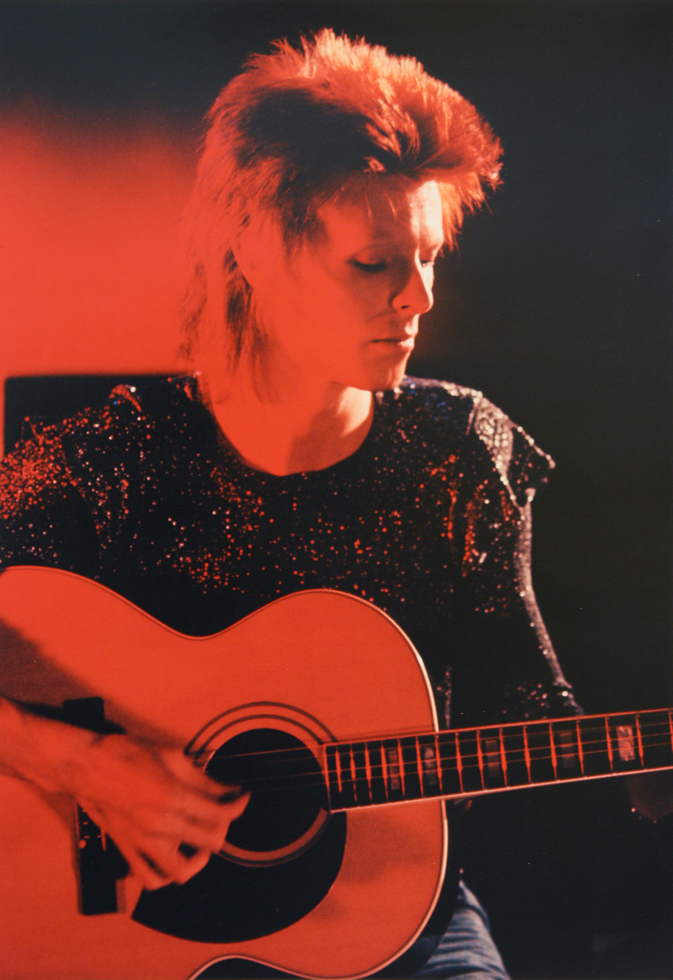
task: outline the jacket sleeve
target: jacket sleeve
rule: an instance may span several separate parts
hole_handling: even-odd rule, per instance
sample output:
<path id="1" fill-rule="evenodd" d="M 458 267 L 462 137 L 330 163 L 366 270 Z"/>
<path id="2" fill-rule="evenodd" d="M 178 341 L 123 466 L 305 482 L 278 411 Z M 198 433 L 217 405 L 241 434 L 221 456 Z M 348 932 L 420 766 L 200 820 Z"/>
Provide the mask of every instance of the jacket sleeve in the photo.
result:
<path id="1" fill-rule="evenodd" d="M 63 449 L 58 427 L 35 427 L 0 464 L 0 565 L 31 564 L 57 567 L 91 577 L 96 577 L 99 560 L 99 551 L 95 524 L 90 511 L 67 462 Z"/>
<path id="2" fill-rule="evenodd" d="M 478 394 L 458 462 L 452 537 L 454 560 L 460 571 L 457 598 L 458 610 L 453 638 L 455 670 L 451 682 L 455 695 L 452 724 L 480 724 L 486 721 L 522 720 L 573 714 L 580 710 L 562 672 L 538 608 L 531 577 L 531 503 L 537 490 L 546 480 L 554 464 L 504 413 Z"/>

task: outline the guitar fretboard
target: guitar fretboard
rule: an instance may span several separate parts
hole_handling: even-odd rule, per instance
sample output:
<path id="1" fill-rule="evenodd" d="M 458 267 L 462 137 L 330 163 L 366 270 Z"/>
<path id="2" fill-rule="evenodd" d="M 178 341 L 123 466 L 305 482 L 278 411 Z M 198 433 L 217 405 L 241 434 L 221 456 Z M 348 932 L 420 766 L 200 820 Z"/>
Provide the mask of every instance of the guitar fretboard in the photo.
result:
<path id="1" fill-rule="evenodd" d="M 331 811 L 436 797 L 450 797 L 589 778 L 594 778 L 673 767 L 673 710 L 656 710 L 627 714 L 615 714 L 435 732 L 346 743 L 333 743 L 326 746 L 327 781 Z"/>

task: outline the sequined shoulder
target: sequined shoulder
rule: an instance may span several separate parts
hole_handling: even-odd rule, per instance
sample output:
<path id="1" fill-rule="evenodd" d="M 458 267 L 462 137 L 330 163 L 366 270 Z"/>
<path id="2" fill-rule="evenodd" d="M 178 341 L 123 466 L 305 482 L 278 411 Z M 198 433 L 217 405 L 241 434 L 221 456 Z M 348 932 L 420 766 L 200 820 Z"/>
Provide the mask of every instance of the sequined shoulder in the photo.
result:
<path id="1" fill-rule="evenodd" d="M 397 425 L 404 418 L 412 420 L 423 440 L 450 452 L 457 451 L 465 462 L 476 464 L 481 460 L 481 469 L 492 468 L 518 505 L 523 506 L 546 480 L 555 465 L 551 457 L 541 450 L 527 433 L 479 391 L 445 381 L 408 377 L 391 393 L 385 393 L 389 399 L 397 404 L 399 415 Z"/>
<path id="2" fill-rule="evenodd" d="M 475 435 L 487 449 L 502 480 L 506 482 L 519 505 L 523 506 L 530 501 L 539 487 L 545 483 L 555 464 L 552 458 L 540 449 L 524 429 L 516 424 L 503 412 L 482 395 L 476 400 L 472 423 L 472 429 Z"/>
<path id="3" fill-rule="evenodd" d="M 60 460 L 65 479 L 85 500 L 100 529 L 112 519 L 111 515 L 124 515 L 128 498 L 133 489 L 155 481 L 165 461 L 181 454 L 188 456 L 192 448 L 192 441 L 201 437 L 203 425 L 194 424 L 192 414 L 206 411 L 192 397 L 193 379 L 187 378 L 153 381 L 138 387 L 125 385 L 115 387 L 103 405 L 92 407 L 56 423 L 35 420 L 27 425 L 27 439 L 19 453 L 29 453 L 32 445 L 41 445 L 43 455 Z"/>
<path id="4" fill-rule="evenodd" d="M 198 387 L 196 377 L 192 375 L 170 377 L 147 381 L 141 386 L 122 384 L 115 387 L 110 394 L 107 407 L 112 410 L 119 409 L 123 411 L 130 406 L 139 416 L 147 420 L 168 421 L 174 424 L 188 421 L 194 409 L 201 406 L 198 396 Z"/>
<path id="5" fill-rule="evenodd" d="M 447 382 L 406 376 L 397 388 L 377 393 L 378 408 L 391 441 L 405 443 L 414 449 L 414 453 L 418 453 L 422 446 L 426 446 L 431 456 L 457 452 L 470 428 L 476 398 L 480 393 Z"/>
<path id="6" fill-rule="evenodd" d="M 97 448 L 110 458 L 117 453 L 134 454 L 141 445 L 148 449 L 147 440 L 166 438 L 172 441 L 189 432 L 193 424 L 193 415 L 204 411 L 196 396 L 196 382 L 192 376 L 150 380 L 141 386 L 122 384 L 114 388 L 103 405 L 89 408 L 56 424 L 44 424 L 38 420 L 31 425 L 33 434 L 60 439 L 66 454 L 84 460 L 92 453 L 91 463 L 101 462 L 101 457 L 95 453 Z"/>

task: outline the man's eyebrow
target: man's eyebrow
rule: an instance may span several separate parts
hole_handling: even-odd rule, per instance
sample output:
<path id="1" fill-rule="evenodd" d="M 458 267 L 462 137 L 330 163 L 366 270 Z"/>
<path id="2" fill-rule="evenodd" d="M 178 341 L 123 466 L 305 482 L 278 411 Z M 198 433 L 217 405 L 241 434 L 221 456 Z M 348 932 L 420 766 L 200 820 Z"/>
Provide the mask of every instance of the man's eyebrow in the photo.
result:
<path id="1" fill-rule="evenodd" d="M 408 236 L 399 235 L 380 235 L 367 240 L 364 244 L 356 246 L 355 252 L 364 250 L 371 247 L 392 246 L 396 244 L 401 244 L 406 245 L 412 240 L 412 236 Z M 419 248 L 432 248 L 441 249 L 446 242 L 446 237 L 442 234 L 425 241 L 418 242 Z M 416 244 L 415 239 L 412 243 Z"/>

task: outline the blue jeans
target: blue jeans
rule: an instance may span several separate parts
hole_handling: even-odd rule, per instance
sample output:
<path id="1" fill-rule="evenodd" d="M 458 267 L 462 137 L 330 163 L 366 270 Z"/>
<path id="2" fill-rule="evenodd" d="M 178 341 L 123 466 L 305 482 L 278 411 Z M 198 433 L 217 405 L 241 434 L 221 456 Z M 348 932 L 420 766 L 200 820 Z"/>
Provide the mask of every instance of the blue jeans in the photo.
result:
<path id="1" fill-rule="evenodd" d="M 510 980 L 490 934 L 487 915 L 472 892 L 461 881 L 455 911 L 446 932 L 423 968 L 415 974 L 415 978 L 450 978 L 454 980 Z M 240 959 L 231 959 L 203 970 L 199 975 L 199 979 L 236 980 L 268 978 L 285 978 L 289 980 L 295 975 Z M 428 937 L 423 937 L 418 943 L 432 949 L 434 942 Z"/>
<path id="2" fill-rule="evenodd" d="M 415 978 L 451 978 L 455 980 L 509 980 L 509 976 L 491 936 L 487 914 L 475 896 L 461 881 L 455 911 L 446 932 L 425 966 L 415 974 Z"/>

